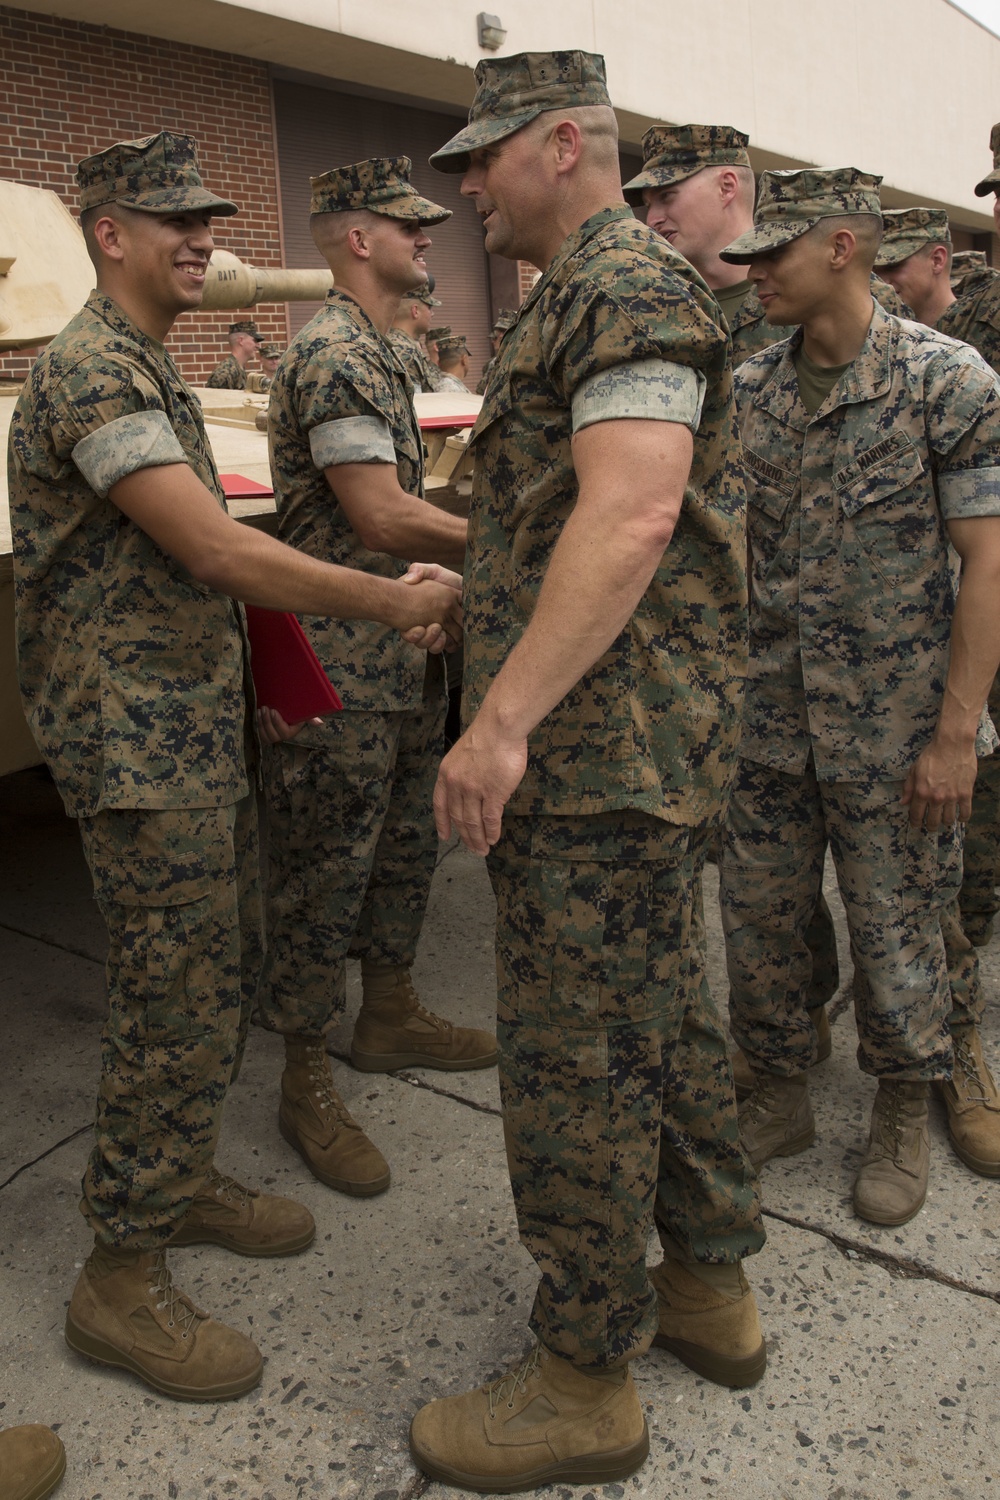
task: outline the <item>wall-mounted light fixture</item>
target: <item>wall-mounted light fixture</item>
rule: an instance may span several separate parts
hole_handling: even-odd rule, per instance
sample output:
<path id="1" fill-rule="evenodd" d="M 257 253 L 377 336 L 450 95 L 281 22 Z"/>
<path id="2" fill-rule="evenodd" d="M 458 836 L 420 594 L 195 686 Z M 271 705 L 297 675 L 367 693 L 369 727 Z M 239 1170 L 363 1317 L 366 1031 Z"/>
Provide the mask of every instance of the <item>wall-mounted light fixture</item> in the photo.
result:
<path id="1" fill-rule="evenodd" d="M 490 13 L 480 12 L 477 17 L 478 37 L 480 47 L 489 50 L 496 50 L 503 44 L 506 37 L 506 32 L 499 17 Z"/>

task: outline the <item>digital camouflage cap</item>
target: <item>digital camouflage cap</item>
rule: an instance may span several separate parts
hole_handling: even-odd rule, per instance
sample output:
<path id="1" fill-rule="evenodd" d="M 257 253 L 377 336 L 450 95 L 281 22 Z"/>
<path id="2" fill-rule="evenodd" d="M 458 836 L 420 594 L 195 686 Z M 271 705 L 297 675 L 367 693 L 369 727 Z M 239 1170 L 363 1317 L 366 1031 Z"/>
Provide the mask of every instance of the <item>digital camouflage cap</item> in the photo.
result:
<path id="1" fill-rule="evenodd" d="M 897 266 L 929 245 L 944 245 L 951 248 L 951 237 L 947 213 L 943 210 L 916 207 L 908 209 L 883 211 L 883 237 L 875 264 L 877 268 Z"/>
<path id="2" fill-rule="evenodd" d="M 466 336 L 449 334 L 435 340 L 440 355 L 468 352 Z"/>
<path id="3" fill-rule="evenodd" d="M 442 307 L 442 302 L 434 297 L 429 285 L 425 285 L 415 288 L 406 294 L 401 300 L 401 304 L 408 304 L 415 301 L 419 301 L 429 308 Z"/>
<path id="4" fill-rule="evenodd" d="M 442 172 L 455 173 L 467 170 L 471 151 L 511 135 L 545 112 L 587 106 L 610 106 L 603 56 L 580 51 L 537 52 L 480 61 L 475 71 L 476 91 L 467 126 L 430 157 L 430 164 Z"/>
<path id="5" fill-rule="evenodd" d="M 427 343 L 438 343 L 443 338 L 450 336 L 452 332 L 450 325 L 430 328 L 425 335 Z"/>
<path id="6" fill-rule="evenodd" d="M 154 213 L 170 213 L 208 210 L 217 215 L 228 216 L 238 212 L 237 205 L 210 192 L 203 184 L 199 169 L 196 143 L 192 137 L 162 131 L 155 135 L 117 143 L 81 161 L 77 168 L 81 212 L 114 202 L 135 210 Z"/>
<path id="7" fill-rule="evenodd" d="M 992 127 L 990 135 L 990 148 L 993 155 L 993 170 L 989 173 L 976 185 L 974 190 L 976 195 L 982 197 L 1000 189 L 1000 122 Z"/>
<path id="8" fill-rule="evenodd" d="M 311 179 L 311 213 L 318 214 L 365 210 L 395 219 L 434 225 L 451 217 L 451 211 L 421 196 L 410 182 L 411 159 L 403 157 L 378 157 L 331 170 Z"/>
<path id="9" fill-rule="evenodd" d="M 491 330 L 494 334 L 506 332 L 516 323 L 518 316 L 518 311 L 515 309 L 501 308 Z"/>
<path id="10" fill-rule="evenodd" d="M 251 320 L 239 320 L 230 324 L 228 331 L 230 335 L 239 334 L 249 335 L 259 344 L 263 342 L 263 338 L 255 322 Z"/>
<path id="11" fill-rule="evenodd" d="M 881 177 L 852 168 L 805 169 L 764 172 L 760 181 L 753 228 L 719 252 L 721 260 L 735 264 L 744 263 L 778 248 L 803 235 L 825 218 L 843 215 L 870 215 L 882 220 L 879 193 Z"/>
<path id="12" fill-rule="evenodd" d="M 260 343 L 259 352 L 261 358 L 272 360 L 278 359 L 284 351 L 282 345 L 276 342 L 266 341 Z"/>
<path id="13" fill-rule="evenodd" d="M 748 135 L 729 126 L 689 124 L 681 126 L 655 126 L 646 132 L 642 141 L 644 166 L 642 172 L 625 184 L 623 190 L 626 201 L 635 208 L 643 203 L 643 189 L 671 186 L 693 176 L 710 166 L 734 165 L 749 168 Z"/>

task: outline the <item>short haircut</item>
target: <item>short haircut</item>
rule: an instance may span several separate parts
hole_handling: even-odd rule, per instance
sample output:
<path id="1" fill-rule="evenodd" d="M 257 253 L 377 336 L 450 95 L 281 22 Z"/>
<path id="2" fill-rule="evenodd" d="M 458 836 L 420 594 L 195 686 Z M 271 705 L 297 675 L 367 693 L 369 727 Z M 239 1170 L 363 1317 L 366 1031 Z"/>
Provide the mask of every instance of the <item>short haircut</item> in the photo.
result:
<path id="1" fill-rule="evenodd" d="M 823 217 L 809 233 L 826 236 L 846 229 L 853 234 L 857 243 L 858 259 L 872 270 L 883 236 L 883 226 L 880 216 L 873 214 L 841 214 Z"/>

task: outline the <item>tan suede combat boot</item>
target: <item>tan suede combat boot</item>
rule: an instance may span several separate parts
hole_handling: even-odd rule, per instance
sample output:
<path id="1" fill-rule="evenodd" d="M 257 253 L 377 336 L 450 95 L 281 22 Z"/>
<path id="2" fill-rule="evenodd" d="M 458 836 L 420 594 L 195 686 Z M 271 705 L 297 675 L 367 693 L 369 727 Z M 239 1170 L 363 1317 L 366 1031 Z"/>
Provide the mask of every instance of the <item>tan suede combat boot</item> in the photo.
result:
<path id="1" fill-rule="evenodd" d="M 497 1056 L 495 1035 L 482 1030 L 459 1027 L 425 1009 L 413 989 L 409 968 L 378 965 L 362 960 L 363 1001 L 355 1027 L 351 1049 L 351 1062 L 357 1070 L 383 1073 L 407 1067 L 426 1067 L 451 1071 L 479 1069 L 495 1065 Z"/>
<path id="2" fill-rule="evenodd" d="M 284 1139 L 298 1151 L 314 1176 L 328 1186 L 352 1196 L 374 1196 L 388 1188 L 391 1174 L 384 1158 L 353 1119 L 335 1087 L 323 1037 L 285 1036 L 286 1060 L 281 1083 L 281 1101 L 279 1109 L 279 1128 Z"/>
<path id="3" fill-rule="evenodd" d="M 950 1138 L 956 1154 L 973 1172 L 990 1177 L 1000 1177 L 1000 1092 L 983 1055 L 979 1030 L 974 1024 L 955 1026 L 952 1033 L 954 1056 L 952 1080 L 934 1083 L 934 1091 L 946 1106 Z"/>
<path id="4" fill-rule="evenodd" d="M 51 1429 L 42 1425 L 30 1424 L 6 1429 L 0 1433 L 0 1500 L 45 1500 L 58 1486 L 65 1472 L 66 1458 L 62 1442 Z"/>
<path id="5" fill-rule="evenodd" d="M 652 1345 L 667 1349 L 696 1373 L 726 1387 L 742 1388 L 754 1385 L 766 1371 L 766 1351 L 755 1299 L 740 1264 L 691 1266 L 666 1257 L 661 1264 L 650 1269 L 649 1276 L 658 1296 L 659 1328 Z"/>
<path id="6" fill-rule="evenodd" d="M 929 1083 L 881 1079 L 873 1106 L 868 1149 L 854 1186 L 854 1208 L 857 1215 L 867 1221 L 884 1226 L 900 1226 L 913 1218 L 925 1202 L 929 1170 L 928 1101 Z"/>
<path id="7" fill-rule="evenodd" d="M 75 1288 L 66 1318 L 65 1337 L 71 1348 L 97 1362 L 130 1370 L 158 1391 L 184 1401 L 221 1401 L 238 1396 L 258 1385 L 264 1368 L 260 1352 L 248 1337 L 212 1319 L 173 1285 L 164 1251 L 116 1251 L 97 1245 L 85 1264 Z"/>
<path id="8" fill-rule="evenodd" d="M 749 1097 L 754 1088 L 754 1073 L 748 1058 L 741 1048 L 734 1046 L 731 1061 L 733 1069 L 736 1099 L 741 1101 Z M 826 1006 L 822 1005 L 809 1010 L 808 1015 L 816 1031 L 818 1048 L 815 1066 L 829 1058 L 832 1050 L 832 1038 L 830 1024 Z"/>
<path id="9" fill-rule="evenodd" d="M 465 1395 L 435 1400 L 417 1412 L 410 1427 L 410 1450 L 417 1466 L 432 1477 L 458 1487 L 486 1493 L 505 1493 L 533 1489 L 556 1481 L 572 1484 L 603 1483 L 626 1477 L 641 1465 L 649 1451 L 648 1429 L 628 1366 L 609 1371 L 584 1372 L 537 1344 L 530 1357 L 504 1377 Z"/>
<path id="10" fill-rule="evenodd" d="M 755 1075 L 753 1091 L 739 1109 L 739 1124 L 741 1143 L 753 1166 L 758 1169 L 770 1158 L 797 1154 L 812 1145 L 815 1139 L 815 1125 L 810 1103 L 806 1076 L 802 1074 L 785 1077 L 762 1072 Z"/>
<path id="11" fill-rule="evenodd" d="M 213 1164 L 179 1228 L 171 1239 L 172 1248 L 205 1243 L 217 1245 L 242 1255 L 262 1257 L 289 1255 L 305 1249 L 315 1238 L 315 1222 L 309 1210 L 292 1200 L 245 1187 L 231 1177 L 219 1173 Z"/>

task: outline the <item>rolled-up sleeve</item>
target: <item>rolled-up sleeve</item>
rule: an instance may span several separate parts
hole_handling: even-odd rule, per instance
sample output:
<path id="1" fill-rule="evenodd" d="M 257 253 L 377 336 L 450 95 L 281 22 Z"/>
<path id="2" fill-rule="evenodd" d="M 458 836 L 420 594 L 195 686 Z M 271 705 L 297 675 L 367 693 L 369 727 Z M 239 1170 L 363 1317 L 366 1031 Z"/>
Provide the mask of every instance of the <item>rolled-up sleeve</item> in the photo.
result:
<path id="1" fill-rule="evenodd" d="M 320 470 L 346 464 L 396 464 L 396 454 L 388 421 L 383 416 L 369 415 L 358 415 L 327 420 L 312 428 L 309 433 L 310 450 L 314 464 Z"/>
<path id="2" fill-rule="evenodd" d="M 698 430 L 706 386 L 705 377 L 692 367 L 661 359 L 648 359 L 624 363 L 596 373 L 577 387 L 572 396 L 572 421 L 574 433 L 598 422 L 623 419 L 660 420 L 684 425 L 694 432 Z"/>
<path id="3" fill-rule="evenodd" d="M 984 466 L 980 467 L 950 470 L 938 475 L 938 489 L 941 512 L 946 521 L 1000 515 L 1000 466 Z"/>
<path id="4" fill-rule="evenodd" d="M 187 458 L 165 412 L 157 410 L 131 412 L 106 423 L 79 440 L 72 450 L 73 462 L 95 493 L 104 499 L 119 480 L 140 469 L 178 463 L 187 463 Z"/>

